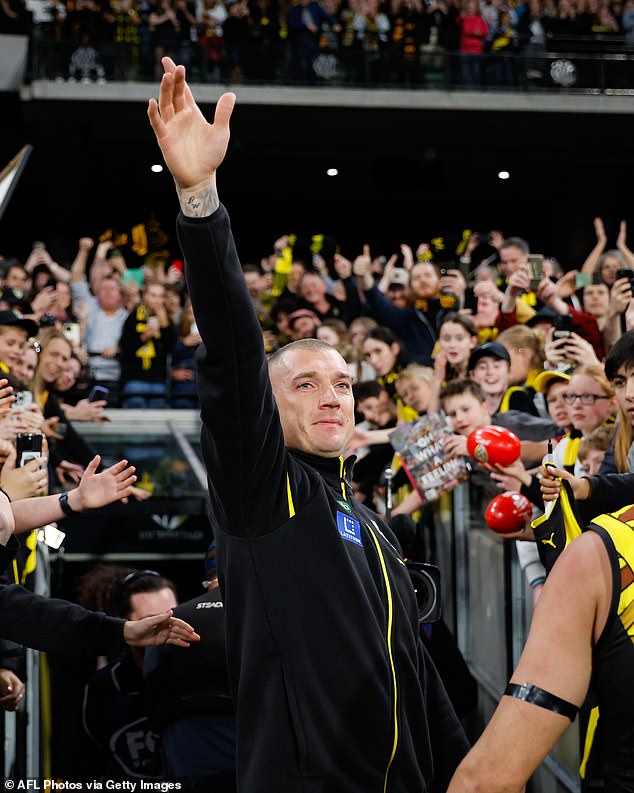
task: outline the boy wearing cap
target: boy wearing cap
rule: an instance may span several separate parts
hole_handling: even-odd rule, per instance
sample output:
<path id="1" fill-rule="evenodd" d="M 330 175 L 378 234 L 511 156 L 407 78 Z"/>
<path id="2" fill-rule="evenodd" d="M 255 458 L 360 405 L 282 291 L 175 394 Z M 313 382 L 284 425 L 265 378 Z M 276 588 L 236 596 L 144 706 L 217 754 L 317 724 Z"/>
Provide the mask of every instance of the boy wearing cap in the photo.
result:
<path id="1" fill-rule="evenodd" d="M 0 371 L 5 374 L 9 372 L 13 366 L 19 362 L 25 344 L 28 338 L 37 334 L 39 326 L 32 320 L 26 318 L 17 311 L 5 310 L 0 312 Z"/>
<path id="2" fill-rule="evenodd" d="M 492 413 L 503 413 L 510 410 L 523 412 L 538 417 L 538 411 L 531 397 L 523 388 L 516 386 L 510 386 L 510 356 L 506 348 L 500 343 L 495 341 L 486 343 L 475 348 L 471 354 L 468 365 L 469 376 L 480 385 L 485 395 Z"/>

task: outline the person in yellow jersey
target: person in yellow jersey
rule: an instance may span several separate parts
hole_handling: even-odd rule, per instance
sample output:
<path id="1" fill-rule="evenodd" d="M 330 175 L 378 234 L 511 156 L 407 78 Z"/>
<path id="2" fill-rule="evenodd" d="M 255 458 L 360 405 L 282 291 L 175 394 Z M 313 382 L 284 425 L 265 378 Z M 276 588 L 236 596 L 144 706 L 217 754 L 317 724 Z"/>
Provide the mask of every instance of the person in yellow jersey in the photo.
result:
<path id="1" fill-rule="evenodd" d="M 521 793 L 527 781 L 573 720 L 590 690 L 598 700 L 598 714 L 588 733 L 593 733 L 593 777 L 603 779 L 605 793 L 634 793 L 634 683 L 632 677 L 634 659 L 634 507 L 631 503 L 634 477 L 627 473 L 577 479 L 564 469 L 547 466 L 541 469 L 543 501 L 559 500 L 563 479 L 567 484 L 566 491 L 575 503 L 586 529 L 567 543 L 552 566 L 535 610 L 526 646 L 497 708 L 482 735 L 456 771 L 447 793 L 471 793 L 476 790 L 491 793 Z"/>

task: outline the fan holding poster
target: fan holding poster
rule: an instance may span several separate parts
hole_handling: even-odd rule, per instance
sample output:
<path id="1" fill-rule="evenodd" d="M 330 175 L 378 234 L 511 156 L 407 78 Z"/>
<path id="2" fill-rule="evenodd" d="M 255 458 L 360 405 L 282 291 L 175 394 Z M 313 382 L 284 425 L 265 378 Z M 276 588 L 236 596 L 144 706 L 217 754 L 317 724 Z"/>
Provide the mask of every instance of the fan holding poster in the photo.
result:
<path id="1" fill-rule="evenodd" d="M 389 435 L 389 440 L 402 462 L 409 479 L 424 503 L 434 501 L 444 492 L 449 491 L 469 478 L 470 466 L 465 456 L 446 455 L 445 446 L 448 438 L 452 437 L 453 431 L 444 413 L 436 412 L 427 414 L 397 429 Z"/>

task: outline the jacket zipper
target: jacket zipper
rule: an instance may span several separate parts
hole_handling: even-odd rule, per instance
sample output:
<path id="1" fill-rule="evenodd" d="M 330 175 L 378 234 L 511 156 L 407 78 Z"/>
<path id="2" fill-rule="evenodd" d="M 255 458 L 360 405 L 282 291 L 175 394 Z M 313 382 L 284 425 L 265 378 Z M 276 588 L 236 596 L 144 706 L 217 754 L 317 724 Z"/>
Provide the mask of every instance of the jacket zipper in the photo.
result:
<path id="1" fill-rule="evenodd" d="M 386 637 L 393 692 L 394 737 L 390 755 L 386 769 L 384 779 L 383 793 L 387 793 L 389 773 L 395 757 L 399 738 L 398 711 L 398 689 L 392 645 L 393 623 L 393 601 L 391 584 L 384 556 L 378 539 L 370 524 L 364 523 L 375 545 L 385 584 L 388 613 Z M 340 480 L 344 500 L 348 503 L 344 473 L 344 459 L 340 456 Z"/>

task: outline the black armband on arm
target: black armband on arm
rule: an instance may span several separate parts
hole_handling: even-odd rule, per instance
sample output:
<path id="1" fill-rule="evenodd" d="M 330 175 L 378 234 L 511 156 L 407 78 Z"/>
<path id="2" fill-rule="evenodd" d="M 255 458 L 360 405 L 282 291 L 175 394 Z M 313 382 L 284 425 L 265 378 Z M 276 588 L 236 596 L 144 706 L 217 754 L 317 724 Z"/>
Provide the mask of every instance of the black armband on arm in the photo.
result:
<path id="1" fill-rule="evenodd" d="M 571 722 L 574 720 L 578 711 L 578 707 L 571 703 L 529 683 L 520 684 L 509 683 L 503 694 L 538 706 L 569 718 Z"/>

